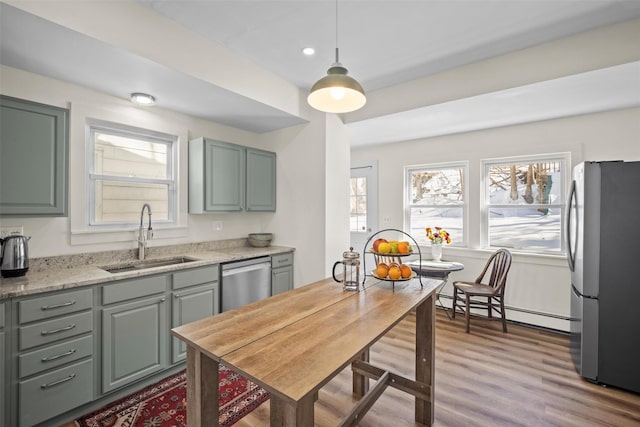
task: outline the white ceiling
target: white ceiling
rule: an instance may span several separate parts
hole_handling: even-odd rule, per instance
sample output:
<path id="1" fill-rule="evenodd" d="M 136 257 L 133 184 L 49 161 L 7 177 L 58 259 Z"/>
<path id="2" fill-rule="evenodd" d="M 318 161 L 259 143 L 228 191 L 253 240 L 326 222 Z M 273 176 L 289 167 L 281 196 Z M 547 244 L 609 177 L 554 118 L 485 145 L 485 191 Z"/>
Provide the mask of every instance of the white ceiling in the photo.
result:
<path id="1" fill-rule="evenodd" d="M 640 16 L 640 0 L 472 0 L 463 1 L 427 0 L 421 1 L 339 0 L 338 5 L 338 40 L 341 61 L 368 92 L 584 31 Z M 134 91 L 149 92 L 157 97 L 159 106 L 256 132 L 264 132 L 304 123 L 303 119 L 185 74 L 180 71 L 58 25 L 5 4 L 0 4 L 0 60 L 2 64 L 68 81 L 122 97 Z M 213 1 L 137 0 L 140 4 L 157 12 L 306 90 L 324 74 L 333 61 L 336 42 L 336 2 L 329 0 L 267 1 Z M 638 97 L 638 64 L 587 75 L 519 88 L 514 92 L 495 93 L 349 124 L 354 145 L 360 145 L 423 137 L 547 118 L 640 104 Z M 604 95 L 590 100 L 583 99 L 585 85 L 592 87 L 591 92 Z M 316 56 L 309 58 L 299 52 L 306 46 L 315 47 Z M 632 86 L 618 84 L 620 76 Z"/>

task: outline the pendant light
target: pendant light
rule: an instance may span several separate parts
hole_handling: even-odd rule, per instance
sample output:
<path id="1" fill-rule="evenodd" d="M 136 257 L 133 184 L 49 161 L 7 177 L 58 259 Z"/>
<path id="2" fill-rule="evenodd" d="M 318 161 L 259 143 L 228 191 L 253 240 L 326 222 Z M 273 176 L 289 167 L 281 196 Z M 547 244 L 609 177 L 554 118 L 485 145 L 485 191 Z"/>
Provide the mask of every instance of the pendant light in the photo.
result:
<path id="1" fill-rule="evenodd" d="M 363 88 L 356 80 L 347 75 L 348 71 L 339 61 L 338 34 L 338 8 L 336 0 L 336 36 L 335 63 L 327 70 L 327 75 L 316 82 L 313 86 L 307 100 L 310 106 L 318 110 L 329 113 L 347 113 L 357 110 L 366 104 L 366 99 Z"/>

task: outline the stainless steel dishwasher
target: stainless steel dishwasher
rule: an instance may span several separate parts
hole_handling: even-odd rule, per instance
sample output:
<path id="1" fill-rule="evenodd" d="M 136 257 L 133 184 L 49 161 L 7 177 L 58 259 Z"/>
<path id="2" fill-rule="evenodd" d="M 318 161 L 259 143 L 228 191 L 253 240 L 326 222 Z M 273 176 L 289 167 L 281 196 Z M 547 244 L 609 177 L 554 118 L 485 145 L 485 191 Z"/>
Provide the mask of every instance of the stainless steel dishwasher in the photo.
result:
<path id="1" fill-rule="evenodd" d="M 221 308 L 223 312 L 269 297 L 271 294 L 271 261 L 269 256 L 222 264 L 221 297 Z"/>

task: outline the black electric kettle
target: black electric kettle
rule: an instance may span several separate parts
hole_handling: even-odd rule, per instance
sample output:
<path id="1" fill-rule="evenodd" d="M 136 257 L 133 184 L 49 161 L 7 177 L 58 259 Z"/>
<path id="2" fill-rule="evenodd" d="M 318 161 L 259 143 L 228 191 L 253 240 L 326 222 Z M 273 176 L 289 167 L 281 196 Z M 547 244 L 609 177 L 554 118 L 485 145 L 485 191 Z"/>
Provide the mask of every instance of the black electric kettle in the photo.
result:
<path id="1" fill-rule="evenodd" d="M 31 238 L 19 235 L 11 235 L 0 240 L 1 245 L 0 266 L 0 272 L 3 277 L 16 277 L 25 275 L 27 272 L 29 267 L 28 252 L 28 240 Z"/>

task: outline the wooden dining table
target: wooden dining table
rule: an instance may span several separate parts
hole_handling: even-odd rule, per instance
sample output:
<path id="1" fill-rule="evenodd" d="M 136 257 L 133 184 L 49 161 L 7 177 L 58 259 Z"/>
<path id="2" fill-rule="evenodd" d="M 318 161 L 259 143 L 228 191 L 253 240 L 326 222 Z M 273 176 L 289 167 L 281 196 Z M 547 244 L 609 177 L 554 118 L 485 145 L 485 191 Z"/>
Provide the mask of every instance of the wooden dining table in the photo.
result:
<path id="1" fill-rule="evenodd" d="M 172 329 L 172 334 L 187 343 L 187 422 L 190 427 L 219 426 L 218 368 L 221 363 L 266 389 L 270 394 L 270 426 L 314 426 L 314 404 L 322 387 L 351 363 L 353 374 L 353 393 L 360 399 L 339 425 L 356 425 L 388 385 L 415 396 L 415 421 L 431 426 L 434 419 L 435 290 L 439 281 L 415 279 L 392 283 L 368 276 L 359 291 L 346 291 L 332 279 L 326 279 L 229 311 Z M 414 309 L 416 318 L 415 379 L 406 378 L 371 364 L 369 360 L 369 348 Z M 370 388 L 370 379 L 377 380 Z"/>

